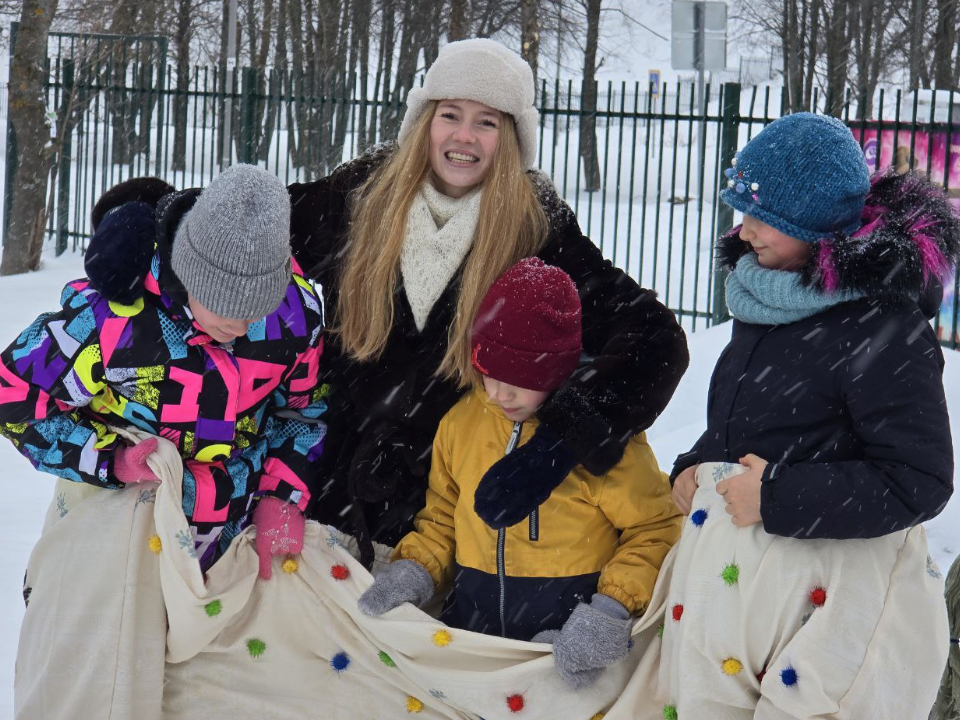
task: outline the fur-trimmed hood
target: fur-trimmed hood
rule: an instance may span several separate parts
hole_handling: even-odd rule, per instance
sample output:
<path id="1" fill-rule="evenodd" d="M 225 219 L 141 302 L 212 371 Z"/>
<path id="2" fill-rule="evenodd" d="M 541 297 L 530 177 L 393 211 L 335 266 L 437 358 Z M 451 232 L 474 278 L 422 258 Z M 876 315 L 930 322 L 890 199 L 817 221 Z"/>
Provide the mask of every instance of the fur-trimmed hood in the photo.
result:
<path id="1" fill-rule="evenodd" d="M 813 253 L 801 272 L 804 283 L 827 293 L 843 290 L 858 292 L 868 297 L 905 296 L 918 300 L 928 314 L 932 305 L 938 305 L 942 289 L 940 284 L 954 267 L 960 254 L 960 218 L 941 189 L 914 172 L 899 174 L 889 170 L 872 175 L 871 186 L 861 218 L 862 226 L 850 235 L 840 233 L 811 243 Z M 719 266 L 732 269 L 741 256 L 752 250 L 740 238 L 740 225 L 718 240 L 717 261 Z"/>
<path id="2" fill-rule="evenodd" d="M 185 306 L 188 301 L 187 292 L 182 282 L 172 269 L 172 249 L 178 227 L 183 218 L 196 202 L 202 190 L 194 188 L 168 194 L 159 201 L 157 208 L 157 228 L 156 251 L 160 256 L 158 284 L 175 302 Z"/>

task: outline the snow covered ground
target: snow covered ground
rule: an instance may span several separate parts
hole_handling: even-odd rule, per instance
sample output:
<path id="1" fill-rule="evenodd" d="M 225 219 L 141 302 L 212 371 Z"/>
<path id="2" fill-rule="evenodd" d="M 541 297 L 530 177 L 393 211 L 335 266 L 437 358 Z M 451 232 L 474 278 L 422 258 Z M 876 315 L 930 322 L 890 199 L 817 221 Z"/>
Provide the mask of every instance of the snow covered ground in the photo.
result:
<path id="1" fill-rule="evenodd" d="M 24 571 L 31 548 L 38 538 L 45 511 L 51 498 L 52 478 L 34 471 L 28 461 L 17 453 L 9 442 L 0 439 L 0 468 L 4 468 L 3 500 L 0 504 L 0 639 L 0 719 L 13 718 L 12 684 L 19 626 L 23 611 L 21 588 Z M 729 338 L 730 324 L 696 332 L 689 337 L 692 362 L 671 404 L 648 435 L 662 467 L 670 467 L 676 454 L 688 449 L 703 430 L 705 419 L 704 403 L 710 374 L 718 356 Z M 67 281 L 83 275 L 82 258 L 79 254 L 68 253 L 59 258 L 45 256 L 42 270 L 36 273 L 0 278 L 0 304 L 5 311 L 0 319 L 0 347 L 4 347 L 41 312 L 56 309 L 61 288 Z M 960 500 L 955 498 L 942 514 L 927 526 L 931 552 L 944 571 L 960 551 Z M 951 411 L 956 454 L 960 455 L 960 353 L 947 350 L 945 381 Z"/>

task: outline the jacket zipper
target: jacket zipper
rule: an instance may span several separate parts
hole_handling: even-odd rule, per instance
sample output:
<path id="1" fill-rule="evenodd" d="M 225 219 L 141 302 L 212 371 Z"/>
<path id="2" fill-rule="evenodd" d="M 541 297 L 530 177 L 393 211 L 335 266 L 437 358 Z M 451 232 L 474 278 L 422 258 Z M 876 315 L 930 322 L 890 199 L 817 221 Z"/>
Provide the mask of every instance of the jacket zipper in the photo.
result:
<path id="1" fill-rule="evenodd" d="M 500 595 L 499 598 L 499 607 L 501 626 L 501 636 L 506 638 L 505 605 L 505 548 L 506 528 L 502 528 L 498 531 L 497 554 L 497 569 Z M 518 443 L 522 428 L 523 422 L 515 422 L 514 426 L 505 451 L 505 456 L 513 451 Z"/>

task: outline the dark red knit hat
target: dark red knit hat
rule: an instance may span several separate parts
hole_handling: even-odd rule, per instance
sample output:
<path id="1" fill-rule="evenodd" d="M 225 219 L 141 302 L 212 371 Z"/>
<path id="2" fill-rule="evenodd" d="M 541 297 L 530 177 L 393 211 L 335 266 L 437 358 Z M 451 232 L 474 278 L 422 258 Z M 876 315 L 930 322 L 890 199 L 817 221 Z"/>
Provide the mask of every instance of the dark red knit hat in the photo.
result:
<path id="1" fill-rule="evenodd" d="M 472 364 L 479 372 L 496 380 L 529 390 L 550 391 L 562 384 L 577 366 L 581 352 L 581 305 L 575 284 L 567 274 L 558 268 L 546 264 L 538 258 L 527 258 L 517 263 L 496 280 L 480 304 L 474 324 L 472 338 Z"/>

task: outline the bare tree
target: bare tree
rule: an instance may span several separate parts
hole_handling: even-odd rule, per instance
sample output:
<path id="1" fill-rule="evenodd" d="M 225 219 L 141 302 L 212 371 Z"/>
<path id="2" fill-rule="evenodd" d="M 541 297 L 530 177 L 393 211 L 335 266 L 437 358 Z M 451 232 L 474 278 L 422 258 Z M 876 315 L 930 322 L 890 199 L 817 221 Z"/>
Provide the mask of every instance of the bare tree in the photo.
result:
<path id="1" fill-rule="evenodd" d="M 540 32 L 539 21 L 540 9 L 538 0 L 521 0 L 521 55 L 529 64 L 533 73 L 535 90 L 537 86 L 538 74 L 538 60 L 540 48 Z"/>
<path id="2" fill-rule="evenodd" d="M 957 22 L 958 0 L 937 0 L 937 21 L 933 38 L 933 56 L 934 82 L 937 88 L 948 89 L 954 86 L 954 68 L 953 55 L 956 49 L 957 41 Z"/>
<path id="3" fill-rule="evenodd" d="M 17 150 L 17 163 L 12 172 L 12 206 L 9 225 L 4 236 L 3 254 L 0 263 L 0 275 L 9 275 L 38 269 L 46 219 L 45 196 L 48 176 L 53 156 L 53 149 L 50 143 L 50 127 L 46 116 L 45 69 L 48 36 L 58 5 L 58 0 L 24 0 L 18 33 L 15 43 L 9 81 L 9 118 L 13 128 Z"/>
<path id="4" fill-rule="evenodd" d="M 450 16 L 448 37 L 450 41 L 462 40 L 468 37 L 468 27 L 467 18 L 469 10 L 469 0 L 450 0 Z"/>
<path id="5" fill-rule="evenodd" d="M 840 0 L 833 3 L 832 12 L 826 20 L 827 29 L 826 56 L 826 97 L 825 112 L 839 118 L 845 105 L 845 92 L 848 79 L 850 47 L 848 34 L 849 22 L 846 2 Z"/>
<path id="6" fill-rule="evenodd" d="M 597 67 L 596 59 L 600 20 L 601 0 L 586 0 L 587 31 L 581 91 L 580 140 L 580 152 L 584 165 L 584 189 L 591 192 L 601 189 L 601 178 L 596 131 L 597 88 L 595 78 Z"/>

